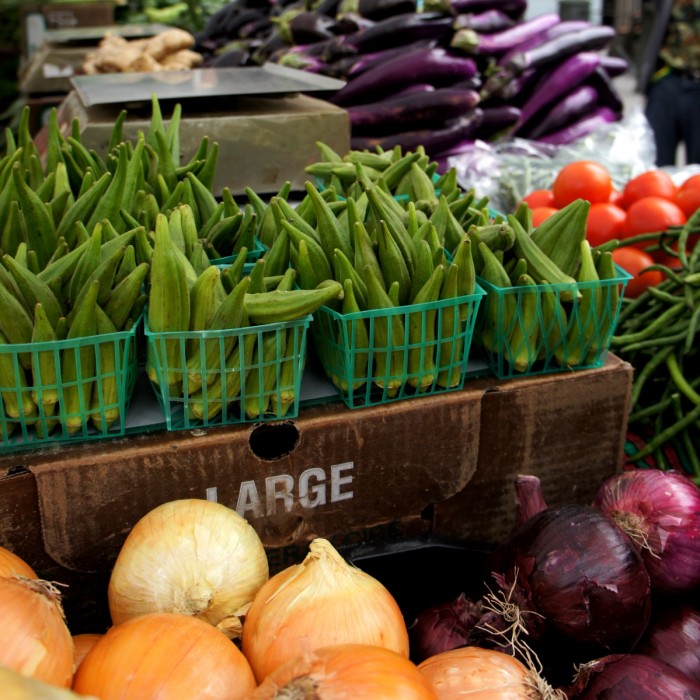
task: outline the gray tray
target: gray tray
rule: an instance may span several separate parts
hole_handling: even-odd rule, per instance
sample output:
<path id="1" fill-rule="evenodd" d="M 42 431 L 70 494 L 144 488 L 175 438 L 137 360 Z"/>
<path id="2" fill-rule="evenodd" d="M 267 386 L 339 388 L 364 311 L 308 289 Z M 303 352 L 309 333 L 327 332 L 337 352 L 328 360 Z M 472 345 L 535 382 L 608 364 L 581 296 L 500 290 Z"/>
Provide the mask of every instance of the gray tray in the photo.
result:
<path id="1" fill-rule="evenodd" d="M 226 96 L 271 95 L 333 91 L 340 89 L 345 85 L 344 81 L 272 63 L 261 66 L 193 69 L 186 71 L 164 71 L 137 73 L 116 73 L 74 76 L 70 80 L 84 106 L 129 102 L 150 101 L 153 93 L 161 100 L 201 99 Z"/>

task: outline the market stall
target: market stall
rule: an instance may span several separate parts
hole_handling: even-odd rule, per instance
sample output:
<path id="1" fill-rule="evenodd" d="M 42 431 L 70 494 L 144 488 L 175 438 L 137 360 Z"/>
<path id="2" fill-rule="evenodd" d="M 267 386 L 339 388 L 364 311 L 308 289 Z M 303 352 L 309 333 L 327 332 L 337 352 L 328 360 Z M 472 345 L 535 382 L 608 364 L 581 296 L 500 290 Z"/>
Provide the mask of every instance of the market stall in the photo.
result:
<path id="1" fill-rule="evenodd" d="M 613 80 L 628 64 L 610 53 L 614 29 L 549 13 L 526 18 L 524 4 L 455 0 L 450 4 L 293 8 L 235 1 L 213 14 L 182 51 L 197 51 L 197 63 L 138 71 L 95 54 L 41 130 L 33 131 L 28 107 L 7 142 L 0 166 L 0 687 L 24 688 L 27 697 L 62 688 L 60 697 L 266 697 L 449 698 L 497 683 L 514 697 L 618 698 L 631 686 L 639 697 L 653 684 L 664 699 L 699 698 L 697 593 L 700 586 L 696 313 L 700 189 L 691 168 L 669 174 L 650 165 L 645 127 L 624 111 Z M 100 49 L 159 60 L 141 39 L 101 42 Z M 32 661 L 32 641 L 49 633 L 50 660 Z"/>

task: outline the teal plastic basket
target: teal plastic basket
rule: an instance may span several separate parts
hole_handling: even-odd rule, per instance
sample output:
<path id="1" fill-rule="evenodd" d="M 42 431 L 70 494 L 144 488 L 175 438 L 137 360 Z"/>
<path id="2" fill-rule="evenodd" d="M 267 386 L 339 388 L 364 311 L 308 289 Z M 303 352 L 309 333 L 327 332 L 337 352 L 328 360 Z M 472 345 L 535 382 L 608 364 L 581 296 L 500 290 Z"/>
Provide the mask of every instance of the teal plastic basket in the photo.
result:
<path id="1" fill-rule="evenodd" d="M 476 331 L 476 342 L 492 372 L 499 378 L 549 373 L 599 367 L 604 363 L 615 331 L 625 288 L 631 276 L 617 265 L 617 276 L 606 280 L 568 284 L 544 284 L 528 286 L 497 287 L 482 278 L 478 278 L 488 295 L 480 310 Z M 592 296 L 598 296 L 595 304 L 586 300 Z"/>
<path id="2" fill-rule="evenodd" d="M 386 309 L 379 309 L 343 314 L 325 306 L 314 313 L 314 323 L 311 330 L 315 351 L 326 374 L 347 406 L 352 409 L 457 390 L 463 388 L 478 309 L 485 292 L 478 284 L 473 294 L 450 299 Z"/>
<path id="3" fill-rule="evenodd" d="M 136 336 L 140 319 L 130 330 L 75 339 L 26 344 L 0 345 L 0 436 L 3 450 L 22 449 L 29 445 L 68 441 L 91 440 L 118 437 L 125 433 L 126 414 L 138 373 L 138 361 L 136 349 Z"/>
<path id="4" fill-rule="evenodd" d="M 259 259 L 267 252 L 268 248 L 260 241 L 255 237 L 255 244 L 253 248 L 246 253 L 246 264 L 254 263 Z M 221 266 L 233 263 L 236 258 L 235 254 L 213 259 L 210 260 L 211 264 Z"/>
<path id="5" fill-rule="evenodd" d="M 300 388 L 306 357 L 307 331 L 312 319 L 311 314 L 294 321 L 223 330 L 157 333 L 149 330 L 147 313 L 144 330 L 147 340 L 147 372 L 169 430 L 275 420 L 298 416 Z"/>

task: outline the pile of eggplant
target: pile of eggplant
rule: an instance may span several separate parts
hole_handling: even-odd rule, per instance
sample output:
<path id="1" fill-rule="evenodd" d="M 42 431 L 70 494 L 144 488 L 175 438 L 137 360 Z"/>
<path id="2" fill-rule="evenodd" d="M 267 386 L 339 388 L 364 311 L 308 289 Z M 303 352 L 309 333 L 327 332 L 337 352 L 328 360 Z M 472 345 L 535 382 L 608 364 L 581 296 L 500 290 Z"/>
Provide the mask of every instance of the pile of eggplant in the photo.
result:
<path id="1" fill-rule="evenodd" d="M 205 55 L 205 66 L 256 65 L 273 62 L 346 80 L 345 86 L 327 98 L 350 112 L 352 149 L 388 149 L 398 146 L 410 150 L 422 145 L 428 155 L 439 160 L 458 153 L 477 139 L 491 141 L 506 137 L 518 137 L 559 145 L 570 143 L 622 117 L 623 103 L 612 79 L 628 70 L 627 61 L 609 53 L 615 34 L 614 28 L 582 20 L 563 20 L 556 12 L 525 19 L 526 0 L 322 0 L 311 6 L 307 0 L 234 0 L 211 17 L 197 39 L 196 50 Z"/>

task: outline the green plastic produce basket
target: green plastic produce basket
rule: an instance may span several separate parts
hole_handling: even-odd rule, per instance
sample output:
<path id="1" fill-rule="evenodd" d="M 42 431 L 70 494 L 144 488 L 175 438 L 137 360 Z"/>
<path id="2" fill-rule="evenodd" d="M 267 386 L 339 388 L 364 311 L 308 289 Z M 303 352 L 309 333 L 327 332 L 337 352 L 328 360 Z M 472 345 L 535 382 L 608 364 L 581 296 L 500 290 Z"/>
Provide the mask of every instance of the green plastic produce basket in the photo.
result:
<path id="1" fill-rule="evenodd" d="M 138 361 L 136 349 L 136 336 L 140 319 L 130 330 L 75 339 L 27 344 L 0 345 L 0 431 L 2 450 L 22 449 L 28 445 L 54 442 L 101 439 L 122 436 L 125 432 L 126 414 L 138 373 Z"/>
<path id="2" fill-rule="evenodd" d="M 254 263 L 266 253 L 268 249 L 262 242 L 255 238 L 255 244 L 253 248 L 246 253 L 246 264 Z M 209 260 L 211 264 L 220 266 L 232 264 L 236 258 L 235 254 Z"/>
<path id="3" fill-rule="evenodd" d="M 315 351 L 325 372 L 348 407 L 352 409 L 456 390 L 463 388 L 478 307 L 486 292 L 478 286 L 473 294 L 450 299 L 386 309 L 377 309 L 343 315 L 325 305 L 315 312 L 312 333 Z"/>
<path id="4" fill-rule="evenodd" d="M 625 287 L 632 276 L 616 265 L 617 276 L 606 280 L 568 284 L 544 284 L 529 286 L 497 287 L 479 277 L 479 283 L 486 289 L 487 297 L 480 310 L 476 331 L 476 342 L 492 372 L 499 378 L 549 373 L 599 367 L 604 363 L 616 326 Z"/>
<path id="5" fill-rule="evenodd" d="M 147 372 L 169 430 L 208 426 L 277 420 L 298 416 L 300 388 L 306 357 L 306 335 L 313 316 L 308 315 L 298 320 L 226 330 L 157 333 L 149 330 L 147 313 L 144 330 L 147 341 Z"/>

